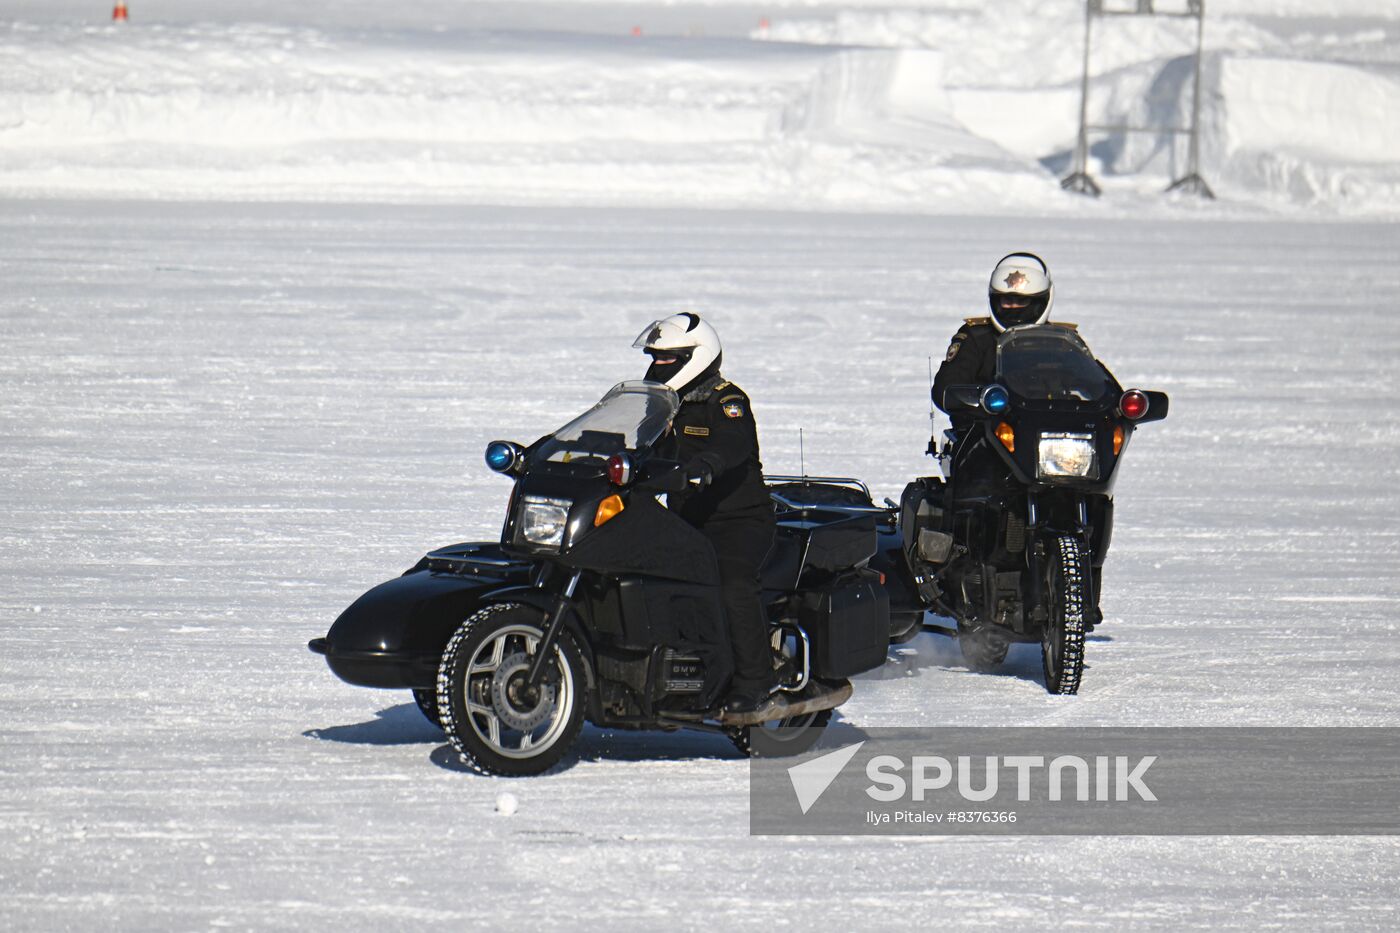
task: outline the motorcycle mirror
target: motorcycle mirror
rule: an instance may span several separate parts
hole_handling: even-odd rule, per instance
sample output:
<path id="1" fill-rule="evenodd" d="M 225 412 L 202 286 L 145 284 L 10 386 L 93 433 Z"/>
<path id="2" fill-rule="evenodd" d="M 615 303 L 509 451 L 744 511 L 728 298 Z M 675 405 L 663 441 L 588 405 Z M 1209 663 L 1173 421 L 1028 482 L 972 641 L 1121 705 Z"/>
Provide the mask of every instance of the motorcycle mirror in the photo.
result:
<path id="1" fill-rule="evenodd" d="M 687 476 L 678 464 L 667 461 L 653 461 L 647 465 L 646 475 L 635 483 L 636 487 L 650 491 L 672 493 L 685 491 L 687 487 Z"/>
<path id="2" fill-rule="evenodd" d="M 944 390 L 943 407 L 946 413 L 983 413 L 982 402 L 983 385 L 951 385 Z"/>

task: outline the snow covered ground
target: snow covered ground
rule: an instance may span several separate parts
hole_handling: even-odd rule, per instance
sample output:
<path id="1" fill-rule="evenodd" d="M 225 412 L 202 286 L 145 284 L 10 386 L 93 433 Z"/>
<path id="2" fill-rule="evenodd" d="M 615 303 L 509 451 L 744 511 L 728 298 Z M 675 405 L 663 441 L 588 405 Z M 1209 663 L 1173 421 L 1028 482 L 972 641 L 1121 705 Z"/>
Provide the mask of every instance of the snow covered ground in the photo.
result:
<path id="1" fill-rule="evenodd" d="M 924 635 L 859 684 L 831 734 L 847 740 L 863 727 L 913 724 L 1400 725 L 1396 495 L 1400 446 L 1394 367 L 1400 329 L 1384 298 L 1400 289 L 1392 225 L 1034 220 L 611 210 L 31 201 L 9 203 L 0 221 L 5 353 L 0 363 L 0 543 L 5 579 L 0 615 L 7 636 L 0 690 L 0 909 L 18 929 L 499 926 L 527 915 L 554 929 L 594 917 L 621 925 L 859 927 L 949 923 L 1172 927 L 1188 924 L 1391 926 L 1398 842 L 1391 839 L 749 839 L 745 765 L 722 739 L 587 731 L 564 772 L 511 783 L 466 774 L 404 694 L 347 687 L 304 649 L 362 589 L 407 567 L 429 546 L 497 534 L 507 484 L 482 466 L 479 449 L 493 436 L 530 438 L 556 425 L 642 365 L 629 340 L 661 309 L 702 308 L 729 339 L 728 371 L 754 394 L 769 469 L 797 468 L 797 427 L 804 428 L 808 470 L 852 472 L 890 496 L 924 470 L 926 359 L 982 300 L 984 267 L 1011 244 L 1042 248 L 1060 278 L 1059 306 L 1126 381 L 1172 392 L 1172 418 L 1142 430 L 1119 484 L 1119 520 L 1103 598 L 1109 621 L 1093 641 L 1081 696 L 1047 697 L 1034 651 L 1017 649 L 1003 677 L 969 673 L 947 642 Z M 492 812 L 505 786 L 521 800 L 512 818 Z"/>
<path id="2" fill-rule="evenodd" d="M 1058 307 L 1125 382 L 1172 393 L 1172 417 L 1142 430 L 1124 467 L 1103 609 L 1081 696 L 1046 696 L 1035 651 L 1015 649 L 1002 676 L 971 674 L 948 642 L 924 635 L 859 682 L 830 739 L 895 725 L 1400 725 L 1399 498 L 1397 182 L 1400 3 L 1212 0 L 1205 171 L 1221 201 L 1162 200 L 1173 157 L 1139 141 L 1097 147 L 1109 191 L 1098 203 L 1063 194 L 1055 182 L 1074 132 L 1077 3 L 885 3 L 373 2 L 132 0 L 129 26 L 109 27 L 105 2 L 10 0 L 0 15 L 0 627 L 0 912 L 10 929 L 574 927 L 589 919 L 625 928 L 987 926 L 1393 928 L 1398 841 L 1384 838 L 1119 838 L 785 839 L 748 836 L 747 766 L 723 739 L 586 731 L 562 772 L 511 783 L 466 774 L 405 695 L 344 686 L 305 648 L 355 596 L 439 544 L 497 535 L 507 486 L 480 463 L 488 438 L 533 439 L 642 368 L 630 339 L 658 314 L 698 309 L 725 335 L 727 371 L 754 395 L 767 468 L 796 470 L 801 427 L 808 471 L 860 475 L 883 497 L 927 471 L 927 370 L 962 317 L 983 310 L 987 269 L 1011 248 L 1037 248 L 1056 271 Z M 1109 44 L 1093 100 L 1127 114 L 1144 86 L 1167 111 L 1180 104 L 1180 48 L 1128 24 Z M 513 817 L 493 812 L 506 787 L 521 801 Z"/>

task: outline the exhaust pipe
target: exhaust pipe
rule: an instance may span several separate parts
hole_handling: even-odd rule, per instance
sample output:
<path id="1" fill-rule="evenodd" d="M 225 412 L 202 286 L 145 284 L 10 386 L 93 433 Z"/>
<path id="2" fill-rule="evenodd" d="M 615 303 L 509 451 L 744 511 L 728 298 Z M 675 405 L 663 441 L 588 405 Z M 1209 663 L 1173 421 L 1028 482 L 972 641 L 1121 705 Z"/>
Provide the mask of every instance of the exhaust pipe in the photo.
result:
<path id="1" fill-rule="evenodd" d="M 853 694 L 853 688 L 849 681 L 843 681 L 839 687 L 830 687 L 814 682 L 799 696 L 789 696 L 779 693 L 774 694 L 754 712 L 740 714 L 724 714 L 720 721 L 725 726 L 746 726 L 795 717 L 838 707 L 847 701 Z"/>

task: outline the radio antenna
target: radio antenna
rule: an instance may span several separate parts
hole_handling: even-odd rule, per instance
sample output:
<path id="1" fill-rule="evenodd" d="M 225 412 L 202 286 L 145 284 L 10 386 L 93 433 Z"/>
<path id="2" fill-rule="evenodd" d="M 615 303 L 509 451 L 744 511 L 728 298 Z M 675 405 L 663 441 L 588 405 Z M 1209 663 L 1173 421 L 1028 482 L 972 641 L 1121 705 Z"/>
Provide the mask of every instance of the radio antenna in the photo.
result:
<path id="1" fill-rule="evenodd" d="M 927 453 L 932 456 L 938 456 L 937 447 L 937 423 L 933 396 L 934 388 L 934 376 L 932 364 L 932 356 L 928 357 L 929 393 L 929 408 L 930 438 Z"/>
<path id="2" fill-rule="evenodd" d="M 805 447 L 803 429 L 799 427 L 799 448 L 800 474 L 805 481 L 806 476 L 805 467 Z"/>
<path id="3" fill-rule="evenodd" d="M 928 357 L 928 377 L 930 389 L 929 396 L 929 409 L 930 431 L 932 435 L 935 422 L 935 412 L 933 399 L 934 377 L 932 365 L 932 356 Z"/>

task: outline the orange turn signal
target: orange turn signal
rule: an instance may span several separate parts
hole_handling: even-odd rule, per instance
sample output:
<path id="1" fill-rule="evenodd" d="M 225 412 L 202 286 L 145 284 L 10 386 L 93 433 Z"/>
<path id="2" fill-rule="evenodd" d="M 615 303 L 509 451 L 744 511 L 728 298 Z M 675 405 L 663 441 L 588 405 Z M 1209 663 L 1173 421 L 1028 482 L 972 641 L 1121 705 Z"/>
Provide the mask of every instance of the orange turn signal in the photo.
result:
<path id="1" fill-rule="evenodd" d="M 1121 424 L 1114 427 L 1113 442 L 1113 452 L 1116 457 L 1121 451 L 1125 438 L 1125 432 Z"/>
<path id="2" fill-rule="evenodd" d="M 1008 451 L 1014 453 L 1015 449 L 1015 437 L 1014 430 L 1009 423 L 1003 421 L 996 426 L 995 433 L 998 439 Z"/>
<path id="3" fill-rule="evenodd" d="M 615 517 L 623 511 L 625 507 L 621 497 L 615 494 L 604 499 L 598 506 L 593 523 L 595 527 L 601 526 Z"/>

